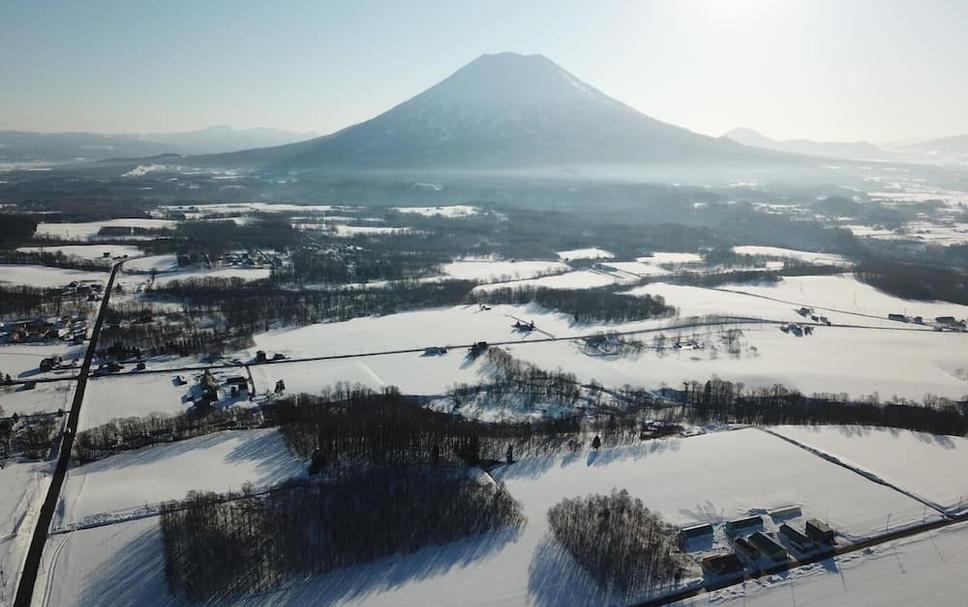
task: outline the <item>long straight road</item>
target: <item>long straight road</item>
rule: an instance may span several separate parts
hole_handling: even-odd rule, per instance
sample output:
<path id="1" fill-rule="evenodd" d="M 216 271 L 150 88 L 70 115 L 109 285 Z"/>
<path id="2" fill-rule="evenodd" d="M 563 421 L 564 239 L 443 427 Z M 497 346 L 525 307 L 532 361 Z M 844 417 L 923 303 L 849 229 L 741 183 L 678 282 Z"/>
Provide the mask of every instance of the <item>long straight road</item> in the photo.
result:
<path id="1" fill-rule="evenodd" d="M 104 318 L 109 307 L 109 302 L 116 276 L 125 261 L 120 261 L 113 266 L 92 332 L 90 341 L 78 375 L 76 377 L 77 382 L 71 407 L 63 433 L 55 469 L 31 539 L 14 602 L 14 607 L 30 607 L 48 533 L 69 465 L 73 443 L 77 430 L 80 412 L 90 370 Z"/>

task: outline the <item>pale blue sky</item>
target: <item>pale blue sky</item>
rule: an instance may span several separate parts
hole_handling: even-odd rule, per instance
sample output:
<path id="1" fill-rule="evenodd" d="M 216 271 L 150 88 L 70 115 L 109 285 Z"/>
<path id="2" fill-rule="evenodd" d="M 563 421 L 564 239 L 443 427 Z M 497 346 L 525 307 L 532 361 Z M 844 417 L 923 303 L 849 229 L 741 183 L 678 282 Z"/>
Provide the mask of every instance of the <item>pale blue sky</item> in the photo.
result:
<path id="1" fill-rule="evenodd" d="M 886 140 L 968 133 L 968 0 L 831 0 L 505 1 L 374 1 L 84 0 L 0 0 L 0 129 L 105 131 L 112 132 L 185 130 L 220 124 L 328 132 L 370 117 L 423 90 L 482 53 L 506 51 L 542 53 L 593 85 L 651 116 L 716 136 L 735 126 L 750 126 L 774 137 Z"/>

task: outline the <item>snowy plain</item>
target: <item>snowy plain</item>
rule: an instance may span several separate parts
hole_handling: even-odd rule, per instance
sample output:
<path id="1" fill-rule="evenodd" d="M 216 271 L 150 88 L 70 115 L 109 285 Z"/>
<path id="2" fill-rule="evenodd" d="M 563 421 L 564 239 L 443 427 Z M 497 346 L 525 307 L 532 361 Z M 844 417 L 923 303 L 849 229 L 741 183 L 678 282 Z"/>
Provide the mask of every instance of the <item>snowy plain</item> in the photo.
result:
<path id="1" fill-rule="evenodd" d="M 377 605 L 452 606 L 456 595 L 466 607 L 490 605 L 570 606 L 617 603 L 616 598 L 604 596 L 588 575 L 567 556 L 549 536 L 546 511 L 563 498 L 606 492 L 624 487 L 673 524 L 684 525 L 696 522 L 719 522 L 765 509 L 799 504 L 806 516 L 827 517 L 837 531 L 850 538 L 880 533 L 890 512 L 892 526 L 920 522 L 924 516 L 922 504 L 815 456 L 780 439 L 752 428 L 679 439 L 654 440 L 640 445 L 520 461 L 494 470 L 494 475 L 521 504 L 529 521 L 522 532 L 490 534 L 404 556 L 394 557 L 327 575 L 298 580 L 271 592 L 232 601 L 233 605 Z M 157 517 L 53 536 L 43 558 L 47 575 L 58 580 L 41 606 L 128 604 L 149 600 L 152 605 L 182 605 L 165 587 L 161 538 Z"/>
<path id="2" fill-rule="evenodd" d="M 302 474 L 305 468 L 304 462 L 291 454 L 285 441 L 275 428 L 238 431 L 225 431 L 170 443 L 160 444 L 120 453 L 104 459 L 74 467 L 69 470 L 56 512 L 53 526 L 58 527 L 108 518 L 112 515 L 173 500 L 183 499 L 189 491 L 239 491 L 244 483 L 251 483 L 254 489 L 263 489 Z"/>
<path id="3" fill-rule="evenodd" d="M 0 264 L 0 284 L 6 283 L 41 288 L 54 288 L 67 286 L 72 282 L 91 281 L 105 283 L 108 277 L 108 272 L 97 272 L 60 268 L 29 264 Z"/>

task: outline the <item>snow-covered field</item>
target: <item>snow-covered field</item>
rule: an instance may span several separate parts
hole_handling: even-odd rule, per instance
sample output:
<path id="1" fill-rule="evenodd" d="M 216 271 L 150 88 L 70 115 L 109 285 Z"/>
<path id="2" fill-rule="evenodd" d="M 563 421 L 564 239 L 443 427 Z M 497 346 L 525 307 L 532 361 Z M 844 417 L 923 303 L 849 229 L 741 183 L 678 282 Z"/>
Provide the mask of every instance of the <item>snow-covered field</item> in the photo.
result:
<path id="1" fill-rule="evenodd" d="M 653 441 L 634 446 L 521 461 L 495 469 L 494 474 L 522 505 L 529 522 L 519 535 L 491 534 L 294 583 L 269 593 L 233 602 L 238 605 L 287 605 L 322 604 L 452 606 L 456 596 L 465 607 L 499 605 L 569 606 L 609 603 L 588 576 L 550 540 L 546 516 L 549 508 L 565 498 L 626 488 L 671 523 L 720 522 L 746 514 L 789 505 L 800 505 L 805 516 L 827 518 L 838 532 L 848 537 L 864 537 L 882 531 L 891 512 L 891 526 L 920 522 L 925 513 L 920 503 L 764 432 L 747 429 L 688 438 Z M 156 517 L 93 529 L 52 536 L 44 557 L 44 571 L 54 580 L 46 606 L 122 604 L 182 605 L 165 587 L 161 537 Z M 187 466 L 202 465 L 199 458 L 189 458 Z"/>
<path id="2" fill-rule="evenodd" d="M 670 342 L 679 334 L 686 340 L 696 333 L 704 348 L 656 351 L 650 350 L 620 358 L 588 357 L 575 342 L 556 342 L 509 346 L 512 354 L 546 369 L 562 368 L 587 381 L 594 379 L 608 386 L 631 385 L 652 388 L 662 385 L 681 386 L 683 381 L 705 381 L 712 377 L 764 387 L 780 384 L 807 393 L 845 393 L 856 399 L 877 392 L 883 401 L 895 396 L 920 401 L 927 393 L 959 400 L 968 394 L 968 382 L 960 369 L 966 369 L 965 353 L 968 349 L 968 334 L 940 333 L 929 331 L 900 331 L 819 327 L 812 336 L 799 338 L 783 333 L 775 326 L 739 325 L 744 331 L 742 354 L 732 357 L 720 342 L 716 331 L 688 330 L 663 332 Z M 649 346 L 655 334 L 644 334 L 641 339 Z"/>
<path id="3" fill-rule="evenodd" d="M 175 374 L 130 374 L 126 368 L 121 375 L 100 377 L 93 377 L 88 381 L 78 427 L 78 431 L 103 424 L 116 418 L 145 416 L 153 413 L 176 414 L 185 412 L 193 403 L 182 400 L 187 391 L 188 386 L 176 384 Z M 186 380 L 192 381 L 193 376 L 189 374 L 183 374 Z"/>
<path id="4" fill-rule="evenodd" d="M 37 225 L 35 236 L 61 240 L 78 241 L 97 240 L 100 229 L 104 227 L 133 228 L 162 229 L 174 229 L 178 222 L 169 220 L 129 218 L 77 223 L 50 223 L 42 222 Z M 139 235 L 132 235 L 128 236 L 112 236 L 111 239 L 136 240 L 145 238 Z"/>
<path id="5" fill-rule="evenodd" d="M 746 255 L 788 259 L 793 259 L 813 264 L 845 265 L 848 262 L 840 255 L 814 252 L 767 246 L 746 245 L 733 247 L 734 252 L 741 255 Z"/>
<path id="6" fill-rule="evenodd" d="M 133 272 L 168 272 L 176 270 L 178 266 L 177 256 L 165 254 L 163 255 L 154 255 L 131 260 L 126 262 L 123 267 L 126 271 Z"/>
<path id="7" fill-rule="evenodd" d="M 840 460 L 860 467 L 887 481 L 903 488 L 953 513 L 957 513 L 968 509 L 968 477 L 965 473 L 968 468 L 968 438 L 956 436 L 944 436 L 904 430 L 855 426 L 781 426 L 773 429 L 779 434 L 833 456 Z"/>
<path id="8" fill-rule="evenodd" d="M 766 285 L 728 285 L 723 288 L 738 292 L 750 293 L 830 310 L 839 310 L 852 313 L 866 314 L 883 318 L 892 313 L 904 314 L 910 317 L 923 316 L 925 320 L 932 320 L 937 316 L 952 315 L 958 318 L 968 317 L 968 306 L 945 302 L 906 300 L 887 294 L 859 281 L 851 274 L 844 275 L 785 277 L 778 283 Z"/>
<path id="9" fill-rule="evenodd" d="M 444 265 L 442 269 L 444 273 L 453 278 L 467 280 L 487 281 L 527 279 L 537 276 L 555 273 L 562 273 L 568 270 L 568 265 L 559 262 L 549 261 L 508 261 L 458 260 Z"/>
<path id="10" fill-rule="evenodd" d="M 632 385 L 652 388 L 715 376 L 753 386 L 784 385 L 807 392 L 846 393 L 856 398 L 877 392 L 884 400 L 896 396 L 920 401 L 928 393 L 959 399 L 968 393 L 968 380 L 963 370 L 968 368 L 968 334 L 933 332 L 883 320 L 884 329 L 818 327 L 812 336 L 799 338 L 785 334 L 772 325 L 743 325 L 742 354 L 732 357 L 718 338 L 719 327 L 662 330 L 670 342 L 661 353 L 651 349 L 622 358 L 590 357 L 583 353 L 578 342 L 525 343 L 538 338 L 589 335 L 597 331 L 652 329 L 693 322 L 685 315 L 728 313 L 790 321 L 800 320 L 790 305 L 732 293 L 669 285 L 658 290 L 672 305 L 683 305 L 675 293 L 684 288 L 695 303 L 677 320 L 662 319 L 614 325 L 576 325 L 563 315 L 523 306 L 497 306 L 485 312 L 471 305 L 427 310 L 271 331 L 254 336 L 255 346 L 239 358 L 252 358 L 256 349 L 298 357 L 355 354 L 465 344 L 481 341 L 519 343 L 509 347 L 514 355 L 549 370 L 560 367 L 586 380 L 594 379 L 608 386 Z M 313 391 L 344 378 L 374 386 L 397 385 L 407 393 L 437 394 L 455 383 L 474 379 L 464 361 L 464 350 L 452 350 L 444 357 L 424 357 L 417 353 L 305 364 L 299 372 L 287 364 L 267 366 L 264 389 L 282 377 L 292 391 L 297 384 Z M 677 335 L 688 339 L 696 332 L 702 348 L 674 350 L 669 347 Z M 512 330 L 515 318 L 536 323 L 537 330 L 529 334 Z M 648 347 L 653 345 L 654 332 L 639 337 Z M 716 296 L 711 306 L 702 302 L 705 293 Z M 876 320 L 861 319 L 866 325 L 879 326 Z"/>
<path id="11" fill-rule="evenodd" d="M 681 607 L 705 607 L 711 605 L 726 607 L 763 607 L 789 606 L 843 607 L 900 606 L 963 607 L 968 593 L 968 576 L 963 575 L 968 552 L 968 525 L 957 525 L 924 535 L 920 535 L 794 570 L 788 574 L 771 576 L 677 604 Z"/>
<path id="12" fill-rule="evenodd" d="M 630 275 L 625 275 L 598 270 L 578 270 L 555 275 L 511 282 L 495 283 L 477 286 L 476 290 L 490 290 L 508 287 L 530 287 L 556 289 L 585 289 L 601 287 L 617 284 L 634 282 L 637 277 Z"/>
<path id="13" fill-rule="evenodd" d="M 87 260 L 97 260 L 106 259 L 103 254 L 108 252 L 109 258 L 124 257 L 134 257 L 142 254 L 137 247 L 129 245 L 107 244 L 92 244 L 88 245 L 31 246 L 18 248 L 17 251 L 31 253 L 49 253 L 53 254 L 60 253 L 69 257 L 77 257 Z"/>
<path id="14" fill-rule="evenodd" d="M 43 288 L 51 288 L 62 287 L 76 281 L 88 281 L 107 282 L 108 272 L 99 272 L 85 271 L 28 264 L 0 264 L 0 284 L 4 283 Z"/>
<path id="15" fill-rule="evenodd" d="M 70 468 L 55 515 L 54 527 L 67 526 L 107 519 L 114 515 L 176 499 L 183 499 L 189 491 L 239 491 L 245 482 L 257 489 L 266 488 L 304 473 L 305 463 L 291 454 L 283 437 L 274 429 L 225 431 L 171 443 L 155 445 L 132 451 L 123 452 L 98 461 Z"/>
<path id="16" fill-rule="evenodd" d="M 0 602 L 6 605 L 11 604 L 16 588 L 21 567 L 29 544 L 38 510 L 45 496 L 49 480 L 50 464 L 46 462 L 33 462 L 29 463 L 7 462 L 0 470 L 0 570 L 4 571 L 0 579 Z"/>
<path id="17" fill-rule="evenodd" d="M 449 218 L 458 218 L 476 215 L 480 212 L 480 208 L 470 205 L 450 205 L 446 206 L 426 207 L 394 207 L 394 211 L 407 214 L 413 214 L 425 216 L 437 216 Z"/>
<path id="18" fill-rule="evenodd" d="M 280 352 L 292 357 L 316 356 L 364 353 L 471 343 L 478 341 L 524 341 L 552 336 L 583 335 L 606 327 L 573 324 L 569 317 L 533 306 L 497 305 L 483 312 L 476 304 L 401 313 L 378 317 L 357 318 L 343 322 L 313 324 L 303 327 L 274 330 L 254 335 L 255 346 L 248 353 L 253 356 L 256 349 L 261 349 L 271 353 Z M 532 332 L 519 332 L 512 329 L 516 319 L 535 322 L 536 330 Z M 657 325 L 658 321 L 647 321 L 633 326 Z"/>
<path id="19" fill-rule="evenodd" d="M 576 249 L 556 252 L 561 259 L 566 261 L 582 259 L 610 259 L 614 257 L 614 254 L 601 248 L 594 247 L 590 248 Z"/>
<path id="20" fill-rule="evenodd" d="M 51 413 L 60 410 L 69 411 L 73 397 L 74 382 L 70 381 L 53 382 L 37 383 L 35 388 L 27 390 L 22 386 L 8 386 L 0 387 L 0 403 L 5 415 L 11 415 L 15 413 L 22 415 L 30 415 L 45 412 Z"/>
<path id="21" fill-rule="evenodd" d="M 39 372 L 39 364 L 45 357 L 60 356 L 67 360 L 77 360 L 79 365 L 84 354 L 86 346 L 82 345 L 71 345 L 64 342 L 55 342 L 51 343 L 37 342 L 38 343 L 0 344 L 0 373 L 10 375 L 15 379 L 28 379 L 65 373 L 71 373 L 71 371 L 54 371 L 44 375 Z"/>

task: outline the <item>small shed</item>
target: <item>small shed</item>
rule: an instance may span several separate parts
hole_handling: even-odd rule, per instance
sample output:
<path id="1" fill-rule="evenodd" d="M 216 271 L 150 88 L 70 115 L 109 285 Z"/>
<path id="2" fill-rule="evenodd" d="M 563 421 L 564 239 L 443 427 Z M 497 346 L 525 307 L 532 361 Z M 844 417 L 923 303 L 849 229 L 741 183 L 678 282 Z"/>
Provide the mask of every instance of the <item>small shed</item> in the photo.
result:
<path id="1" fill-rule="evenodd" d="M 807 520 L 805 527 L 805 531 L 808 536 L 816 542 L 829 545 L 834 543 L 834 532 L 828 524 L 815 518 Z"/>

